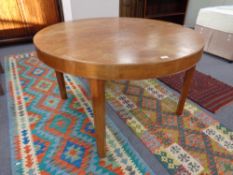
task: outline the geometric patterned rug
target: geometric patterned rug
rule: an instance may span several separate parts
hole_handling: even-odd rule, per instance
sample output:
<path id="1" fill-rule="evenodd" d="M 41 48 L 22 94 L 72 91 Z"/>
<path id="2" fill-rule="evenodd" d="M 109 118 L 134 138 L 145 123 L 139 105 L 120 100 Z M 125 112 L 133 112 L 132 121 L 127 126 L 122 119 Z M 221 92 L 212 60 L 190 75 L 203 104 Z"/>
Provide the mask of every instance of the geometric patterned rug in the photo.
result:
<path id="1" fill-rule="evenodd" d="M 188 96 L 191 100 L 195 102 L 207 110 L 213 113 L 217 112 L 219 110 L 226 105 L 232 103 L 233 101 L 233 87 L 226 84 L 222 82 L 217 80 L 210 76 L 197 71 L 195 71 L 190 89 Z M 183 84 L 183 82 L 184 72 L 182 72 L 177 74 L 168 76 L 167 77 L 159 78 L 161 81 L 177 91 L 180 92 L 182 88 Z"/>
<path id="2" fill-rule="evenodd" d="M 131 81 L 112 81 L 107 83 L 106 94 L 107 101 L 112 108 L 118 115 L 132 130 L 141 140 L 151 152 L 161 163 L 171 175 L 185 174 L 186 175 L 196 175 L 200 174 L 207 175 L 214 175 L 218 174 L 223 175 L 233 175 L 233 134 L 232 130 L 228 129 L 198 108 L 197 105 L 188 100 L 186 102 L 185 108 L 182 116 L 175 115 L 178 100 L 178 96 L 169 88 L 162 83 L 155 79 L 151 80 Z"/>
<path id="3" fill-rule="evenodd" d="M 81 175 L 90 174 L 97 174 L 101 175 L 110 174 L 154 174 L 151 170 L 141 158 L 114 123 L 107 117 L 106 134 L 106 144 L 107 154 L 105 159 L 99 159 L 96 150 L 95 135 L 95 131 L 93 127 L 93 115 L 90 101 L 87 97 L 81 83 L 78 78 L 75 78 L 69 75 L 65 75 L 66 87 L 68 94 L 68 100 L 61 100 L 54 72 L 54 71 L 39 61 L 36 57 L 34 52 L 8 56 L 5 61 L 6 78 L 8 89 L 8 100 L 10 116 L 11 155 L 12 157 L 12 173 L 20 175 L 26 174 L 35 175 L 72 175 L 77 174 Z"/>

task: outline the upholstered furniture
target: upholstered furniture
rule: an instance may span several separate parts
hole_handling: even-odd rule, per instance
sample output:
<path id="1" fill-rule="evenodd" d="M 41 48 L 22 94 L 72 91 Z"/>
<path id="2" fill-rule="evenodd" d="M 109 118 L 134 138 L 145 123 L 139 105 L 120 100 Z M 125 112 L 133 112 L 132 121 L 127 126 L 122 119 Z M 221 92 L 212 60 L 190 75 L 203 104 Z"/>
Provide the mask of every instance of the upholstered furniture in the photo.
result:
<path id="1" fill-rule="evenodd" d="M 204 51 L 221 57 L 231 61 L 233 61 L 233 5 L 229 6 L 221 6 L 204 8 L 200 10 L 197 19 L 195 29 L 197 31 L 203 36 L 205 40 L 205 44 Z"/>

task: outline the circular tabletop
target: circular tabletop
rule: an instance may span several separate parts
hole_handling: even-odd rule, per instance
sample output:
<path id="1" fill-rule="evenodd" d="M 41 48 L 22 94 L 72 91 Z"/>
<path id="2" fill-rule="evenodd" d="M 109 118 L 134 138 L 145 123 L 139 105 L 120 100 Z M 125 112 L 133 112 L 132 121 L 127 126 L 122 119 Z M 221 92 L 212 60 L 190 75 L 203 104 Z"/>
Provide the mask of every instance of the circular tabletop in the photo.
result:
<path id="1" fill-rule="evenodd" d="M 98 18 L 94 19 L 89 19 L 70 22 L 59 23 L 48 27 L 38 32 L 33 39 L 39 59 L 45 63 L 58 71 L 93 79 L 107 80 L 112 79 L 144 79 L 171 74 L 185 70 L 195 65 L 201 57 L 202 51 L 204 46 L 204 42 L 200 35 L 195 31 L 176 24 L 154 20 L 135 18 Z"/>

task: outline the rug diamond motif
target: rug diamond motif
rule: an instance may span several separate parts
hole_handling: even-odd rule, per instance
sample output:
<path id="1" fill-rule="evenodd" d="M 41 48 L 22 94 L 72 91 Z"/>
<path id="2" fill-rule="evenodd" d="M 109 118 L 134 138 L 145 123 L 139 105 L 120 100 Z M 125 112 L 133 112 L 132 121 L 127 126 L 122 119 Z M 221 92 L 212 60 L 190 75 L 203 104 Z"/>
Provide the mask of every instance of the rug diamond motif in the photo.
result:
<path id="1" fill-rule="evenodd" d="M 53 128 L 61 132 L 62 133 L 66 133 L 67 130 L 71 122 L 70 119 L 67 118 L 62 115 L 56 115 L 50 125 L 50 128 Z"/>
<path id="2" fill-rule="evenodd" d="M 130 127 L 142 140 L 151 152 L 156 152 L 156 156 L 171 174 L 179 174 L 186 173 L 196 175 L 201 172 L 205 174 L 214 174 L 222 172 L 226 174 L 231 174 L 231 169 L 228 164 L 233 161 L 233 154 L 229 145 L 232 140 L 231 135 L 232 131 L 224 127 L 224 125 L 222 130 L 219 123 L 199 109 L 189 102 L 187 102 L 183 114 L 180 116 L 175 115 L 175 111 L 177 106 L 178 96 L 170 91 L 166 90 L 165 86 L 157 80 L 148 80 L 150 81 L 130 82 L 112 81 L 107 83 L 107 92 L 115 95 L 107 94 L 107 98 L 115 111 Z M 161 148 L 167 148 L 173 144 L 177 144 L 194 160 L 186 164 L 182 161 L 185 155 L 181 154 L 177 157 L 167 157 L 166 151 L 161 154 L 159 152 L 164 150 Z M 138 103 L 136 108 L 128 110 L 122 105 L 114 103 L 116 99 L 115 96 L 121 96 L 125 96 L 125 100 L 129 99 L 134 99 L 133 101 L 144 101 L 144 103 Z M 212 139 L 204 133 L 204 129 L 217 124 L 216 131 L 221 134 L 215 134 Z M 143 93 L 135 93 L 132 98 L 132 92 L 130 95 L 125 93 L 124 89 L 130 89 L 135 87 L 135 84 L 140 86 L 141 90 L 137 89 L 137 92 L 145 92 Z M 151 93 L 150 97 L 145 91 L 146 87 L 151 87 L 156 94 L 163 94 L 167 91 L 167 96 L 165 95 L 163 99 L 158 96 Z M 225 135 L 226 139 L 223 144 L 218 141 L 217 135 L 220 139 L 220 135 Z M 179 163 L 175 167 L 170 163 L 176 161 Z M 137 127 L 131 127 L 137 120 Z M 139 135 L 138 128 L 144 128 Z M 123 91 L 115 91 L 115 89 L 119 89 L 119 85 Z M 122 110 L 128 111 L 128 114 L 122 112 Z M 220 159 L 226 164 L 223 165 Z"/>
<path id="3" fill-rule="evenodd" d="M 86 148 L 82 146 L 69 141 L 68 140 L 61 156 L 61 159 L 68 162 L 69 163 L 75 166 L 80 168 L 81 165 L 83 160 L 85 149 Z"/>
<path id="4" fill-rule="evenodd" d="M 52 82 L 50 82 L 46 80 L 43 80 L 39 81 L 38 85 L 37 83 L 35 87 L 38 89 L 47 92 L 45 91 L 49 91 L 52 86 Z"/>
<path id="5" fill-rule="evenodd" d="M 43 103 L 44 105 L 53 109 L 56 109 L 60 101 L 60 99 L 53 96 L 48 96 Z"/>
<path id="6" fill-rule="evenodd" d="M 17 174 L 40 172 L 42 174 L 109 174 L 113 173 L 118 174 L 148 174 L 149 169 L 134 152 L 122 136 L 116 134 L 120 132 L 111 122 L 108 122 L 107 156 L 105 160 L 100 160 L 97 155 L 95 145 L 95 134 L 92 121 L 90 114 L 91 109 L 88 105 L 88 101 L 81 83 L 75 78 L 75 82 L 70 75 L 66 80 L 69 99 L 65 101 L 58 100 L 59 95 L 54 72 L 35 58 L 35 54 L 26 54 L 24 55 L 19 55 L 10 58 L 6 70 L 13 71 L 12 77 L 8 76 L 8 81 L 12 89 L 16 91 L 16 97 L 14 113 L 18 117 L 12 117 L 13 126 L 17 126 L 23 128 L 20 132 L 16 129 L 13 135 L 15 152 L 14 168 Z M 177 103 L 178 97 L 157 80 L 145 80 L 143 81 L 115 81 L 107 83 L 106 96 L 109 103 L 119 116 L 136 134 L 167 170 L 171 175 L 180 174 L 191 174 L 195 175 L 200 173 L 208 175 L 217 174 L 231 175 L 233 169 L 232 165 L 233 155 L 232 148 L 233 132 L 225 127 L 202 111 L 192 103 L 187 102 L 183 116 L 178 116 L 174 115 Z M 38 76 L 38 79 L 33 78 L 42 73 L 43 76 Z M 175 153 L 172 148 L 179 148 Z M 14 77 L 18 73 L 20 79 Z M 147 101 L 143 103 L 143 99 L 151 99 Z M 15 95 L 11 92 L 11 99 Z M 23 105 L 27 106 L 24 112 Z M 20 94 L 20 88 L 24 91 Z M 24 143 L 26 145 L 23 150 Z"/>
<path id="7" fill-rule="evenodd" d="M 41 76 L 44 72 L 44 70 L 40 68 L 35 68 L 32 73 L 33 74 L 37 76 Z"/>
<path id="8" fill-rule="evenodd" d="M 105 159 L 99 159 L 96 148 L 95 137 L 95 131 L 93 125 L 93 114 L 90 102 L 81 80 L 65 74 L 68 99 L 64 100 L 60 99 L 59 91 L 54 71 L 37 59 L 34 52 L 12 56 L 6 59 L 6 68 L 5 68 L 7 79 L 10 89 L 9 101 L 12 109 L 9 121 L 11 122 L 11 137 L 13 145 L 12 169 L 14 174 L 20 175 L 29 174 L 41 175 L 68 174 L 94 174 L 98 175 L 111 174 L 138 174 L 145 175 L 153 174 L 151 170 L 148 166 L 134 150 L 122 133 L 111 120 L 106 120 L 107 140 L 107 154 Z M 120 154 L 116 154 L 118 150 Z"/>

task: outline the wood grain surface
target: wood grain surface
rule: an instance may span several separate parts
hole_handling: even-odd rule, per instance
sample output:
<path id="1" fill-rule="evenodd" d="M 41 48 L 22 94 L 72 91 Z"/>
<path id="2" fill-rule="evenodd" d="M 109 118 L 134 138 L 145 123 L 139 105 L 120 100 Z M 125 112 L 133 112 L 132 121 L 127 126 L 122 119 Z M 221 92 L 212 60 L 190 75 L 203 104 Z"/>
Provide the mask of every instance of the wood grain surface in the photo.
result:
<path id="1" fill-rule="evenodd" d="M 105 147 L 106 143 L 105 136 L 106 138 L 105 123 L 105 81 L 101 80 L 89 80 L 92 98 L 93 112 L 94 110 L 94 117 L 95 133 L 97 148 L 98 155 L 102 158 L 103 157 L 105 157 Z"/>
<path id="2" fill-rule="evenodd" d="M 34 43 L 37 49 L 38 56 L 43 62 L 61 72 L 65 72 L 83 77 L 89 78 L 106 80 L 113 79 L 142 79 L 156 77 L 174 73 L 188 69 L 196 64 L 201 57 L 204 44 L 202 37 L 197 33 L 191 29 L 185 28 L 176 24 L 153 20 L 134 18 L 104 18 L 98 19 L 81 20 L 73 22 L 61 23 L 53 25 L 42 30 L 34 36 Z"/>
<path id="3" fill-rule="evenodd" d="M 130 18 L 101 18 L 97 19 L 82 20 L 57 24 L 44 29 L 35 35 L 34 41 L 39 59 L 51 67 L 55 69 L 62 99 L 66 97 L 63 72 L 87 78 L 90 84 L 92 96 L 92 101 L 96 134 L 97 152 L 101 158 L 106 156 L 105 147 L 105 93 L 104 88 L 105 80 L 128 79 L 142 79 L 158 77 L 186 70 L 186 74 L 182 92 L 177 109 L 177 114 L 180 115 L 183 111 L 185 100 L 187 96 L 193 73 L 196 64 L 201 57 L 204 44 L 203 40 L 198 33 L 190 29 L 185 28 L 179 25 L 154 20 Z"/>
<path id="4" fill-rule="evenodd" d="M 10 39 L 24 37 L 31 37 L 37 32 L 46 26 L 57 23 L 61 21 L 62 17 L 61 13 L 59 11 L 59 0 L 0 0 L 0 41 Z"/>

